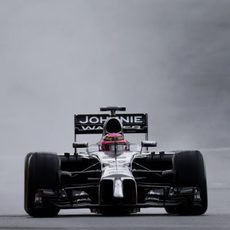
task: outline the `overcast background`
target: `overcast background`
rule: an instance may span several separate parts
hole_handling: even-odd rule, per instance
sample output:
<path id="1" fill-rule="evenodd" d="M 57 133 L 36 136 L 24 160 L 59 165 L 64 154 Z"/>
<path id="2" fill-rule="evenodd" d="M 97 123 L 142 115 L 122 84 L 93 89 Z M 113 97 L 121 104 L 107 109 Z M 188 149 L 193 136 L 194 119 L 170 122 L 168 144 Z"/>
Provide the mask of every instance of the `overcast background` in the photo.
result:
<path id="1" fill-rule="evenodd" d="M 220 149 L 228 151 L 230 139 L 230 35 L 230 1 L 226 0 L 137 0 L 37 0 L 0 0 L 0 143 L 1 148 L 0 159 L 0 213 L 16 210 L 23 213 L 22 203 L 23 199 L 23 170 L 24 158 L 27 152 L 44 150 L 61 153 L 72 150 L 71 145 L 73 138 L 73 113 L 99 113 L 99 107 L 111 105 L 126 106 L 128 112 L 147 112 L 149 116 L 150 139 L 158 140 L 159 149 Z M 211 160 L 209 166 L 216 168 Z M 10 196 L 12 201 L 4 203 Z"/>

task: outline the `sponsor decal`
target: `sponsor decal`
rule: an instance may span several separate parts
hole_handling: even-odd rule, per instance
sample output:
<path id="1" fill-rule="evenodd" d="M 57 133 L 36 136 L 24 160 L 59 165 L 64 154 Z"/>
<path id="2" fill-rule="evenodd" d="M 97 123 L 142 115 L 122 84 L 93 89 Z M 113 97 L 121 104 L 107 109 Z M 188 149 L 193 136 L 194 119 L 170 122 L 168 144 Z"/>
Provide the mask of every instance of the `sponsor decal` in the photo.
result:
<path id="1" fill-rule="evenodd" d="M 101 130 L 104 128 L 101 126 L 88 126 L 87 126 L 82 125 L 78 127 L 81 127 L 82 130 Z"/>
<path id="2" fill-rule="evenodd" d="M 110 116 L 107 114 L 96 114 L 92 115 L 88 114 L 81 114 L 79 115 L 75 115 L 75 127 L 76 133 L 101 133 L 103 129 L 103 125 L 105 122 Z M 129 129 L 144 129 L 147 124 L 147 119 L 146 114 L 117 114 L 116 118 L 118 118 L 121 122 L 124 128 Z"/>
<path id="3" fill-rule="evenodd" d="M 81 124 L 102 124 L 106 121 L 109 116 L 100 116 L 86 115 L 84 116 L 79 116 L 78 119 L 78 123 Z M 126 123 L 143 124 L 145 120 L 144 119 L 143 115 L 118 115 L 117 117 L 121 122 L 121 123 L 125 125 Z"/>
<path id="4" fill-rule="evenodd" d="M 79 118 L 82 118 L 78 120 L 79 124 L 102 124 L 107 120 L 108 116 L 104 117 L 104 116 L 97 117 L 99 116 L 96 116 L 86 115 Z"/>

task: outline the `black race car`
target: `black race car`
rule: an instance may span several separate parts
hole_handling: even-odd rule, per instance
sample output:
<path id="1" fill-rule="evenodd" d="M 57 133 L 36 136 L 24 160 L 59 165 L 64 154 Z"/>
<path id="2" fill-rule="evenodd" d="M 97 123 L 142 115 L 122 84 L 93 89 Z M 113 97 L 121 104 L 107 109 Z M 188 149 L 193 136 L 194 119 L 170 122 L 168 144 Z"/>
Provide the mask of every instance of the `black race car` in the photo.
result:
<path id="1" fill-rule="evenodd" d="M 205 167 L 202 155 L 199 151 L 185 151 L 157 152 L 148 150 L 156 146 L 156 142 L 148 141 L 148 120 L 147 114 L 137 113 L 133 114 L 121 113 L 117 114 L 116 111 L 125 111 L 125 107 L 104 107 L 100 111 L 110 111 L 110 114 L 86 114 L 74 115 L 75 132 L 75 139 L 73 144 L 74 152 L 61 155 L 47 152 L 35 152 L 27 154 L 25 161 L 25 197 L 24 202 L 25 210 L 30 216 L 37 217 L 57 216 L 60 209 L 88 208 L 92 212 L 104 214 L 123 214 L 139 212 L 141 208 L 152 207 L 164 207 L 168 214 L 187 215 L 200 215 L 206 212 L 208 203 Z M 97 145 L 76 142 L 79 134 L 103 134 Z M 145 139 L 139 146 L 127 141 L 125 137 L 126 133 L 132 134 L 145 133 Z"/>

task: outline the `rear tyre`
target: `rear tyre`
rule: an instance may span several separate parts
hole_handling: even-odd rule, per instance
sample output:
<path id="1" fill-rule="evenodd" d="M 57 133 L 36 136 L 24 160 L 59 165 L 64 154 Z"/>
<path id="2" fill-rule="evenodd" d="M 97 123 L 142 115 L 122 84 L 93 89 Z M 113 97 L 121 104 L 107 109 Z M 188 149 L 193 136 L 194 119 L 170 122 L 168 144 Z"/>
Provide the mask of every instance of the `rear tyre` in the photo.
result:
<path id="1" fill-rule="evenodd" d="M 179 152 L 175 154 L 173 161 L 173 165 L 175 172 L 175 187 L 198 187 L 200 190 L 200 196 L 201 200 L 200 205 L 194 205 L 192 201 L 180 206 L 174 207 L 166 207 L 165 209 L 168 213 L 172 214 L 187 215 L 201 215 L 205 213 L 207 209 L 208 205 L 207 190 L 207 186 L 205 168 L 204 161 L 202 155 L 199 151 L 182 151 L 184 152 Z"/>
<path id="2" fill-rule="evenodd" d="M 37 217 L 52 217 L 58 215 L 59 209 L 51 204 L 45 202 L 41 207 L 37 207 L 35 203 L 35 195 L 38 189 L 54 189 L 58 187 L 58 181 L 59 159 L 56 154 L 48 153 L 28 153 L 25 159 L 25 170 L 24 193 L 24 206 L 25 210 L 30 216 Z"/>

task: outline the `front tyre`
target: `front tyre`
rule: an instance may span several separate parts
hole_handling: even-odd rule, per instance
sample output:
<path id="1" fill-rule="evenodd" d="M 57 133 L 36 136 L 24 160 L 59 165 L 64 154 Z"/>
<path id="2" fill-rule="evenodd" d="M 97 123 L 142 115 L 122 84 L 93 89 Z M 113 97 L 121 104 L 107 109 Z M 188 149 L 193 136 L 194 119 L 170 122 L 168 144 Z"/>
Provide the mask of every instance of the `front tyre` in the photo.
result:
<path id="1" fill-rule="evenodd" d="M 175 187 L 195 187 L 199 188 L 200 194 L 200 200 L 201 200 L 199 205 L 194 205 L 193 202 L 189 202 L 183 205 L 175 207 L 165 207 L 166 211 L 170 214 L 189 215 L 201 215 L 205 213 L 208 207 L 207 188 L 206 175 L 204 161 L 202 155 L 199 151 L 185 151 L 176 153 L 173 159 L 173 166 L 175 173 Z"/>
<path id="2" fill-rule="evenodd" d="M 48 203 L 42 205 L 42 207 L 38 207 L 35 203 L 35 195 L 38 189 L 53 189 L 57 188 L 58 184 L 58 171 L 60 166 L 58 157 L 56 154 L 48 153 L 28 153 L 25 159 L 25 164 L 24 199 L 24 206 L 25 210 L 30 216 L 37 217 L 52 217 L 58 215 L 59 209 L 56 207 Z"/>

